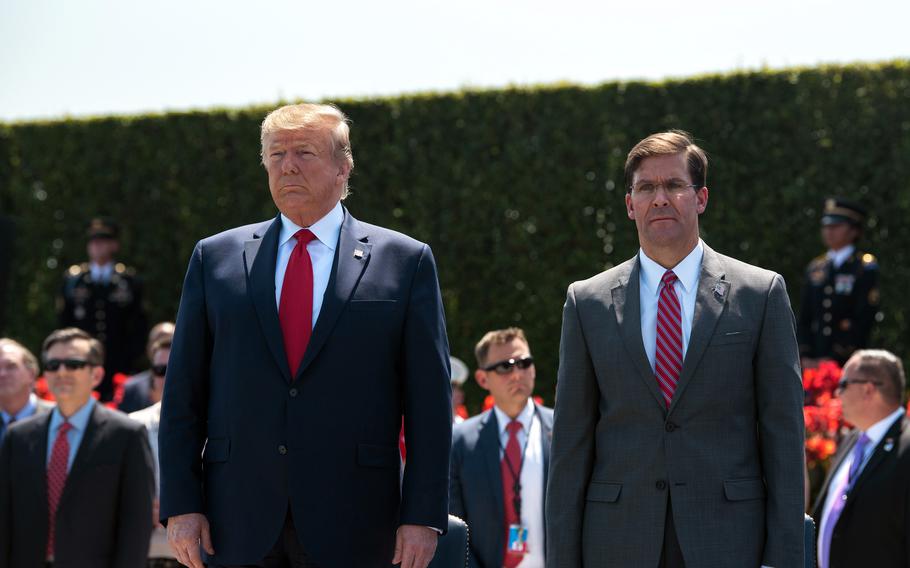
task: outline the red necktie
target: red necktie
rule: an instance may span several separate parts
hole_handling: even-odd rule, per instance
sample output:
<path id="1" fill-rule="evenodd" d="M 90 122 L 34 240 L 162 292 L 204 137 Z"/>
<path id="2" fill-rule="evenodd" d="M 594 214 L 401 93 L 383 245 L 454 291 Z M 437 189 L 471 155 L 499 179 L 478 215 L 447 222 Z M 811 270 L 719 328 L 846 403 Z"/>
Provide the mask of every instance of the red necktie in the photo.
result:
<path id="1" fill-rule="evenodd" d="M 56 515 L 60 499 L 67 477 L 67 467 L 70 449 L 67 432 L 73 428 L 69 422 L 65 421 L 60 425 L 52 450 L 51 457 L 47 470 L 48 516 L 48 535 L 46 553 L 49 558 L 54 552 L 55 528 Z"/>
<path id="2" fill-rule="evenodd" d="M 312 331 L 313 297 L 313 272 L 311 260 L 306 245 L 317 237 L 309 230 L 303 229 L 295 233 L 296 245 L 292 252 L 285 272 L 280 299 L 279 317 L 289 368 L 293 377 L 296 373 L 305 353 Z"/>
<path id="3" fill-rule="evenodd" d="M 656 330 L 655 374 L 667 407 L 669 407 L 680 376 L 683 362 L 681 314 L 681 307 L 673 285 L 678 278 L 672 270 L 667 270 L 662 277 L 663 285 L 659 294 Z"/>
<path id="4" fill-rule="evenodd" d="M 521 449 L 516 435 L 522 428 L 521 423 L 513 419 L 507 426 L 509 436 L 501 463 L 501 471 L 503 487 L 505 519 L 505 549 L 503 566 L 507 568 L 514 568 L 524 559 L 524 553 L 509 550 L 509 525 L 520 525 L 521 521 L 516 510 L 516 500 L 520 498 L 520 476 L 522 465 Z"/>

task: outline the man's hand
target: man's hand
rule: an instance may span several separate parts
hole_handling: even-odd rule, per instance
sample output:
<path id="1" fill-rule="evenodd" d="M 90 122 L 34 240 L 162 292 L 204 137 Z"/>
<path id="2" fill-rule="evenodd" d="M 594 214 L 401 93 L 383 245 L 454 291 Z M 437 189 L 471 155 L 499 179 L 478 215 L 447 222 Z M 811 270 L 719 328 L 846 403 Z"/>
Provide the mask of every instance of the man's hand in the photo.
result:
<path id="1" fill-rule="evenodd" d="M 437 546 L 438 532 L 429 527 L 414 525 L 402 525 L 397 529 L 395 552 L 392 564 L 400 564 L 401 568 L 425 568 L 433 558 Z"/>
<path id="2" fill-rule="evenodd" d="M 168 541 L 174 552 L 177 560 L 182 564 L 191 568 L 205 568 L 199 551 L 200 543 L 207 553 L 211 555 L 214 553 L 210 535 L 209 523 L 204 515 L 199 513 L 189 513 L 168 518 L 167 531 Z"/>

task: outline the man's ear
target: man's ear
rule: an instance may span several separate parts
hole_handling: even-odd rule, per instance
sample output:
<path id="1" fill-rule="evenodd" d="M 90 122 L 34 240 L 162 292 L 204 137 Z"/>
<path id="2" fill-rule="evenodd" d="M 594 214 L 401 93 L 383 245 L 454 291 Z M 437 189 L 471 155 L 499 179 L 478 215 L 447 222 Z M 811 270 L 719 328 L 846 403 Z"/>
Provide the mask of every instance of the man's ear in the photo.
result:
<path id="1" fill-rule="evenodd" d="M 102 381 L 104 377 L 105 373 L 104 368 L 100 366 L 92 367 L 93 381 L 93 387 L 97 387 Z"/>
<path id="2" fill-rule="evenodd" d="M 630 193 L 626 193 L 625 197 L 625 201 L 627 212 L 628 217 L 630 220 L 634 220 L 634 210 L 632 202 Z"/>
<path id="3" fill-rule="evenodd" d="M 490 390 L 487 383 L 487 379 L 486 372 L 478 368 L 475 372 L 475 379 L 479 386 L 486 390 Z"/>
<path id="4" fill-rule="evenodd" d="M 696 191 L 697 203 L 697 213 L 702 214 L 706 209 L 707 204 L 708 200 L 709 192 L 708 187 L 704 186 Z"/>

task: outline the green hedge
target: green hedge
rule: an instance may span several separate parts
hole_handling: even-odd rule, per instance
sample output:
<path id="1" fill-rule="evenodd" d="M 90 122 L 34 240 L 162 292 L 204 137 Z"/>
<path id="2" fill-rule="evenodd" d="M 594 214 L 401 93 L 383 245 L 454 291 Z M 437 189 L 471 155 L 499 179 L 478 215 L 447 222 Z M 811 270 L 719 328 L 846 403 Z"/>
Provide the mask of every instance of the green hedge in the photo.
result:
<path id="1" fill-rule="evenodd" d="M 705 239 L 715 249 L 784 274 L 796 305 L 805 262 L 821 252 L 817 218 L 824 195 L 837 194 L 863 201 L 873 213 L 863 247 L 880 256 L 884 316 L 873 342 L 907 357 L 908 299 L 901 293 L 910 281 L 910 77 L 910 60 L 887 63 L 730 74 L 653 83 L 610 83 L 595 87 L 543 87 L 336 101 L 353 120 L 352 139 L 356 164 L 348 206 L 358 218 L 397 229 L 430 243 L 438 260 L 453 353 L 473 366 L 472 346 L 485 330 L 514 324 L 526 328 L 538 363 L 538 390 L 551 403 L 557 365 L 561 312 L 566 286 L 632 256 L 638 247 L 634 226 L 623 213 L 622 163 L 627 152 L 641 137 L 666 128 L 682 128 L 694 134 L 710 155 L 708 211 L 701 221 Z M 99 212 L 117 217 L 124 227 L 122 259 L 145 276 L 151 321 L 173 318 L 189 253 L 198 239 L 230 227 L 272 217 L 275 213 L 259 161 L 258 124 L 269 107 L 0 125 L 0 207 L 17 225 L 3 332 L 36 347 L 55 323 L 54 299 L 63 269 L 84 258 L 83 230 L 86 219 Z M 482 394 L 471 381 L 468 397 L 475 408 Z"/>

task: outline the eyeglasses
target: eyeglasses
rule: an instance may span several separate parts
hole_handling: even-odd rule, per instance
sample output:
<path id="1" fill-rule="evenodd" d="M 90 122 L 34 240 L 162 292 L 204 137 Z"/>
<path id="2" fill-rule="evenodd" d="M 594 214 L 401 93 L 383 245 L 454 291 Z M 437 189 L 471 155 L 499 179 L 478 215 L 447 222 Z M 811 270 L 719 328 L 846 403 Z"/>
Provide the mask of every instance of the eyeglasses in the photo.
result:
<path id="1" fill-rule="evenodd" d="M 871 383 L 877 386 L 883 385 L 882 383 L 877 381 L 862 379 L 853 379 L 846 377 L 839 379 L 837 385 L 836 390 L 840 392 L 846 389 L 849 384 L 856 384 Z"/>
<path id="2" fill-rule="evenodd" d="M 45 371 L 55 372 L 59 370 L 61 366 L 64 366 L 67 370 L 74 371 L 82 369 L 88 366 L 94 366 L 96 365 L 86 360 L 76 359 L 50 359 L 45 362 Z"/>
<path id="3" fill-rule="evenodd" d="M 533 357 L 529 356 L 527 356 L 520 358 L 512 358 L 491 364 L 483 368 L 484 371 L 493 371 L 499 374 L 509 374 L 515 366 L 519 369 L 524 370 L 533 365 Z"/>
<path id="4" fill-rule="evenodd" d="M 640 181 L 633 185 L 629 186 L 629 189 L 634 196 L 650 197 L 655 195 L 659 187 L 663 186 L 667 194 L 674 196 L 682 195 L 687 189 L 699 189 L 701 186 L 697 184 L 689 184 L 683 180 L 674 178 L 663 182 L 656 182 L 645 180 Z"/>
<path id="5" fill-rule="evenodd" d="M 155 365 L 151 366 L 151 370 L 154 376 L 164 377 L 166 375 L 167 367 L 167 363 L 162 365 Z"/>

